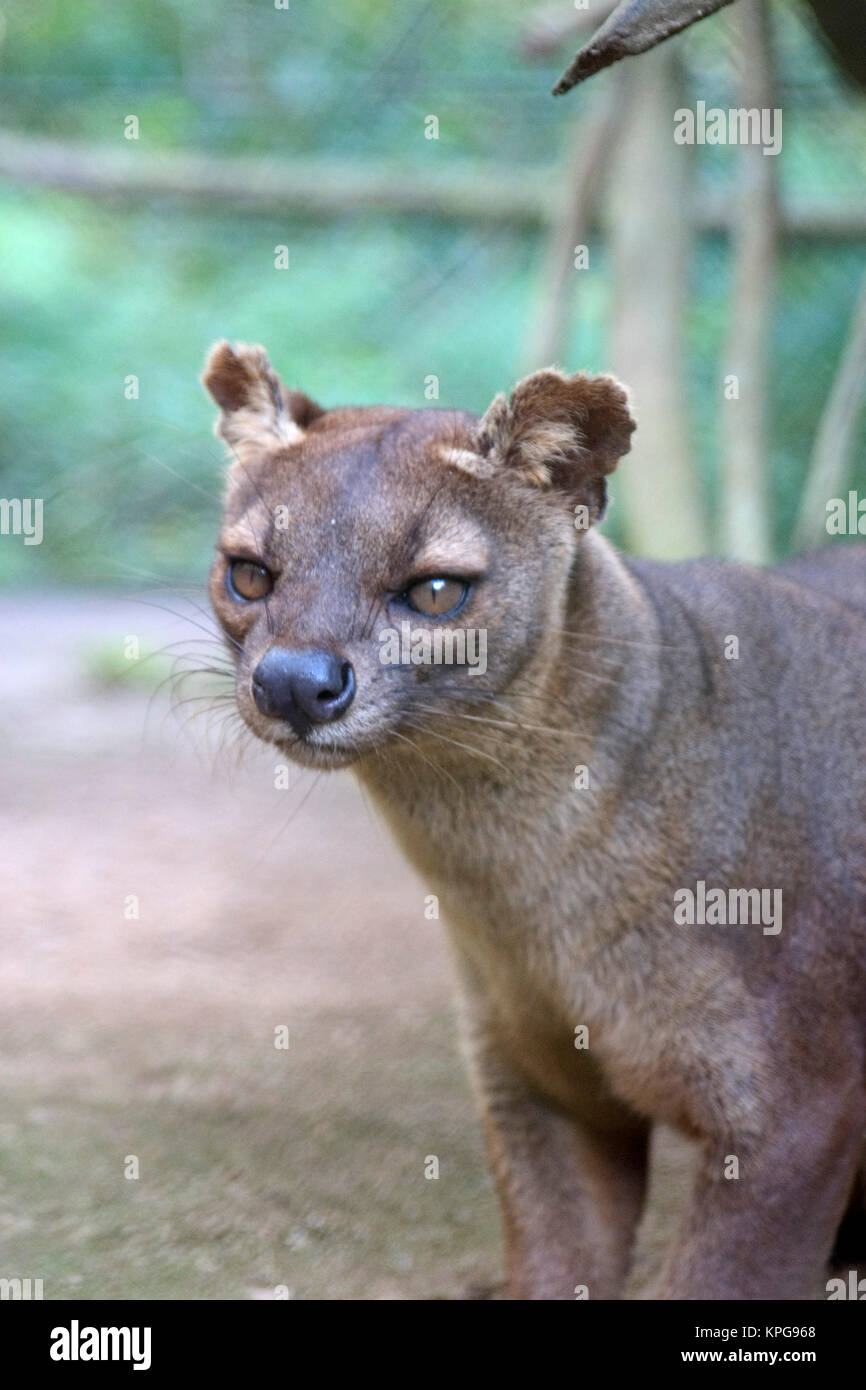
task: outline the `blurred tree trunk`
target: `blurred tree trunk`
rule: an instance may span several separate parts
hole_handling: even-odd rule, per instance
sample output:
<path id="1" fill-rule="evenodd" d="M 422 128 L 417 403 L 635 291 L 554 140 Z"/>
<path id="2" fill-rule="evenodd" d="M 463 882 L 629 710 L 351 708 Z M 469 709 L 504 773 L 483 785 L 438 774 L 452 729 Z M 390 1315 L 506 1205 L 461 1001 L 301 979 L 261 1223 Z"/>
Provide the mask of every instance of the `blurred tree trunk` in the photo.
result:
<path id="1" fill-rule="evenodd" d="M 730 324 L 724 358 L 724 372 L 737 396 L 724 395 L 721 404 L 722 474 L 722 551 L 727 555 L 756 564 L 770 560 L 772 547 L 768 505 L 770 462 L 770 438 L 767 424 L 769 399 L 772 314 L 778 235 L 776 156 L 766 156 L 760 144 L 743 144 L 737 149 L 738 181 L 731 245 L 734 266 Z M 740 64 L 739 107 L 773 110 L 776 104 L 769 15 L 766 0 L 741 0 L 732 10 L 730 22 Z"/>
<path id="2" fill-rule="evenodd" d="M 574 266 L 577 247 L 589 246 L 591 229 L 597 224 L 597 204 L 605 171 L 609 167 L 624 114 L 623 105 L 615 89 L 603 93 L 587 113 L 575 122 L 571 147 L 563 174 L 560 207 L 550 230 L 534 326 L 530 332 L 526 360 L 527 371 L 557 362 L 567 366 L 563 359 L 567 346 L 569 327 L 573 319 L 581 271 Z"/>
<path id="3" fill-rule="evenodd" d="M 810 468 L 803 493 L 796 531 L 797 545 L 802 548 L 817 545 L 826 538 L 826 504 L 831 498 L 841 496 L 844 488 L 856 424 L 866 391 L 866 277 L 864 277 L 850 327 L 849 333 L 816 435 Z"/>
<path id="4" fill-rule="evenodd" d="M 621 470 L 616 496 L 623 513 L 627 546 L 638 553 L 673 559 L 706 553 L 708 542 L 688 432 L 684 363 L 684 311 L 693 229 L 689 212 L 691 164 L 687 151 L 673 142 L 673 114 L 682 103 L 680 67 L 675 49 L 663 44 L 619 75 L 621 99 L 628 101 L 623 135 L 615 167 L 610 210 L 611 281 L 615 285 L 610 360 L 612 368 L 630 388 L 638 426 L 632 451 Z"/>

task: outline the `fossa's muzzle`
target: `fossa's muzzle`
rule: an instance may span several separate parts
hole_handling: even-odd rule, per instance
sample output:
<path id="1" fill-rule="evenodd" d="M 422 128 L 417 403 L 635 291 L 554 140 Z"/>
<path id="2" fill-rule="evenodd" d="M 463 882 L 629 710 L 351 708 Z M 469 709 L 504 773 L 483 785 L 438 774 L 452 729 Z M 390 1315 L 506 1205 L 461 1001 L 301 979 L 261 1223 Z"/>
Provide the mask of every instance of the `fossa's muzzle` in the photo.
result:
<path id="1" fill-rule="evenodd" d="M 256 667 L 252 677 L 252 692 L 260 713 L 287 721 L 299 737 L 305 736 L 312 726 L 333 722 L 347 710 L 353 700 L 356 686 L 354 670 L 350 662 L 330 652 L 316 649 L 291 650 L 280 646 L 272 646 Z"/>

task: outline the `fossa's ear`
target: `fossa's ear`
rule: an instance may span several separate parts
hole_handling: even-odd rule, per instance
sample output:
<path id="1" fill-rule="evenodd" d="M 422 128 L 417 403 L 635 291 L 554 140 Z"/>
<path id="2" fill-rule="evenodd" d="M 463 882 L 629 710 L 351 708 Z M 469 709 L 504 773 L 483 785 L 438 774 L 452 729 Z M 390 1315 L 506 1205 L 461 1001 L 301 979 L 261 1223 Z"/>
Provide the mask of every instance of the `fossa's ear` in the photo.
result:
<path id="1" fill-rule="evenodd" d="M 215 344 L 209 352 L 201 380 L 221 410 L 214 430 L 241 461 L 277 447 L 298 444 L 312 421 L 325 412 L 301 392 L 290 391 L 282 385 L 272 367 L 263 348 L 257 345 L 238 344 L 234 347 L 224 340 Z"/>
<path id="2" fill-rule="evenodd" d="M 476 449 L 492 463 L 516 470 L 525 480 L 542 488 L 555 487 L 587 507 L 590 522 L 601 518 L 606 502 L 606 476 L 614 470 L 620 457 L 629 451 L 631 435 L 635 427 L 625 388 L 611 376 L 578 373 L 570 377 L 552 367 L 535 373 L 518 383 L 508 400 L 502 395 L 496 397 L 481 420 L 476 437 Z"/>

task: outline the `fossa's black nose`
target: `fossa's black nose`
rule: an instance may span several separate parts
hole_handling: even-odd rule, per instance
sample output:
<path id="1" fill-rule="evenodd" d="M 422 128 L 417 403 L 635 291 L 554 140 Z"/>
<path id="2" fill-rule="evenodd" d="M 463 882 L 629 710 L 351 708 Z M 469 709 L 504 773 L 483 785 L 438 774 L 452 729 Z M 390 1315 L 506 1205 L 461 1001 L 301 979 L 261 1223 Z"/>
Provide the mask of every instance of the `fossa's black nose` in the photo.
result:
<path id="1" fill-rule="evenodd" d="M 262 713 L 287 720 L 299 735 L 307 733 L 312 725 L 328 723 L 340 717 L 350 705 L 355 693 L 355 675 L 351 663 L 330 652 L 314 649 L 292 650 L 275 645 L 264 656 L 253 673 L 252 688 L 256 705 Z"/>

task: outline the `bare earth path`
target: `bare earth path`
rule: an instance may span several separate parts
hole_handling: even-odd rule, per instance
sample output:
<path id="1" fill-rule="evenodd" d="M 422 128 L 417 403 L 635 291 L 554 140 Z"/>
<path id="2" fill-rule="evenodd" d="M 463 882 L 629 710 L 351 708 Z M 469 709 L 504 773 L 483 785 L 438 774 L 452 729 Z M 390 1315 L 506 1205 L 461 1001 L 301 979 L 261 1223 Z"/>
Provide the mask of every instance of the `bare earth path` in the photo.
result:
<path id="1" fill-rule="evenodd" d="M 238 764 L 215 754 L 142 684 L 107 684 L 95 675 L 132 633 L 149 649 L 198 633 L 186 623 L 131 599 L 7 598 L 0 610 L 0 732 L 3 742 L 0 859 L 4 889 L 0 977 L 3 1053 L 0 1117 L 0 1276 L 43 1278 L 45 1298 L 193 1298 L 275 1297 L 347 1299 L 467 1298 L 501 1277 L 498 1220 L 456 1036 L 443 924 L 424 919 L 424 893 L 346 775 L 313 779 L 293 769 L 288 790 L 275 787 L 275 753 L 255 748 Z M 656 1201 L 641 1260 L 652 1263 L 667 1204 Z M 666 1197 L 679 1186 L 665 1174 L 682 1159 L 670 1149 L 657 1188 Z M 439 1178 L 424 1178 L 428 1157 L 438 1158 Z M 274 1046 L 280 1028 L 288 1028 L 288 1048 Z"/>

